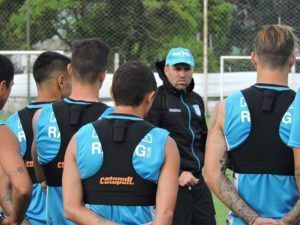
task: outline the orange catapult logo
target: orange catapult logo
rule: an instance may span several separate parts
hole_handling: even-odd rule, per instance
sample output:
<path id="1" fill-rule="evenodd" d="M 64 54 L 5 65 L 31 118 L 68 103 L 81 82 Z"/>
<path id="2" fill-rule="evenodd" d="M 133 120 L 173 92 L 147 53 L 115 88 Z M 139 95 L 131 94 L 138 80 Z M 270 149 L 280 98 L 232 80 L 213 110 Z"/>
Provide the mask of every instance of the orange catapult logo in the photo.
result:
<path id="1" fill-rule="evenodd" d="M 57 164 L 57 168 L 62 169 L 64 168 L 64 162 L 58 162 Z"/>
<path id="2" fill-rule="evenodd" d="M 27 168 L 33 168 L 34 166 L 33 161 L 29 161 L 25 160 L 25 164 Z"/>
<path id="3" fill-rule="evenodd" d="M 134 185 L 133 179 L 134 178 L 130 176 L 126 177 L 115 177 L 111 176 L 109 177 L 100 177 L 100 182 L 98 182 L 102 185 Z"/>

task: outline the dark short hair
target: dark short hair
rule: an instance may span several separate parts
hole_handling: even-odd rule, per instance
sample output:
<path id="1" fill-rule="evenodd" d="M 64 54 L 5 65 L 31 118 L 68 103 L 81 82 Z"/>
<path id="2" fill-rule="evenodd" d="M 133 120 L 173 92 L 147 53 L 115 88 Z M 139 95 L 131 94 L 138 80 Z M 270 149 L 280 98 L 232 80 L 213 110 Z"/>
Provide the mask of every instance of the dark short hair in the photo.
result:
<path id="1" fill-rule="evenodd" d="M 68 57 L 59 53 L 50 51 L 46 51 L 39 55 L 33 65 L 33 76 L 36 82 L 36 83 L 40 84 L 50 79 L 51 79 L 51 74 L 58 71 L 61 72 L 67 72 L 67 65 L 72 61 Z"/>
<path id="2" fill-rule="evenodd" d="M 157 90 L 157 84 L 153 72 L 144 64 L 135 60 L 134 62 L 130 62 L 125 64 L 118 68 L 113 77 L 112 86 L 112 91 L 114 100 L 117 105 L 122 105 L 131 106 L 135 107 L 140 105 L 144 98 L 146 94 Z"/>
<path id="3" fill-rule="evenodd" d="M 74 72 L 74 75 L 81 80 L 91 83 L 98 79 L 99 75 L 102 70 L 106 69 L 108 59 L 109 49 L 108 45 L 100 39 L 96 38 L 92 38 L 90 39 L 86 39 L 81 41 L 74 44 L 72 50 L 71 64 Z"/>
<path id="4" fill-rule="evenodd" d="M 12 80 L 13 80 L 14 76 L 14 66 L 10 59 L 7 57 L 3 55 L 0 55 L 0 82 L 5 81 L 6 83 L 7 88 Z"/>
<path id="5" fill-rule="evenodd" d="M 258 57 L 262 63 L 269 67 L 274 69 L 281 68 L 286 65 L 290 56 L 294 53 L 295 45 L 296 47 L 298 41 L 296 36 L 293 32 L 293 28 L 285 25 L 266 25 L 262 26 L 257 35 L 255 41 L 255 51 Z"/>

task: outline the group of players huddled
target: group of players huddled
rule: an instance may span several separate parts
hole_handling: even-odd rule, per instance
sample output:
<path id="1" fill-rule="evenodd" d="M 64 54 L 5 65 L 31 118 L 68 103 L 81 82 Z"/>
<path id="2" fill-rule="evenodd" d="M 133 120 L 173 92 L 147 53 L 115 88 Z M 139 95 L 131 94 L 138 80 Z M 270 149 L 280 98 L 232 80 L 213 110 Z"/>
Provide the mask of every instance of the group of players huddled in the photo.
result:
<path id="1" fill-rule="evenodd" d="M 209 187 L 231 211 L 226 221 L 230 225 L 299 225 L 300 217 L 299 191 L 300 185 L 300 122 L 300 97 L 287 86 L 289 69 L 295 64 L 295 47 L 298 41 L 290 27 L 282 25 L 268 25 L 261 28 L 255 39 L 255 50 L 252 54 L 252 61 L 257 71 L 257 84 L 235 93 L 220 102 L 212 114 L 208 131 L 206 126 L 203 100 L 194 90 L 193 71 L 195 64 L 192 54 L 188 49 L 177 47 L 170 50 L 165 59 L 156 63 L 156 68 L 164 84 L 158 88 L 153 72 L 146 65 L 139 61 L 128 62 L 120 66 L 114 74 L 110 91 L 115 107 L 110 107 L 99 101 L 99 91 L 105 79 L 109 52 L 107 44 L 97 38 L 81 40 L 73 45 L 71 59 L 57 52 L 47 51 L 39 55 L 33 66 L 33 74 L 37 87 L 37 99 L 9 117 L 6 123 L 0 122 L 0 205 L 4 214 L 0 224 L 61 225 L 79 224 L 83 225 L 110 224 L 136 225 L 140 224 L 157 225 L 216 225 L 215 212 Z M 14 67 L 10 59 L 0 54 L 0 110 L 4 107 L 13 85 Z M 233 171 L 233 183 L 225 174 L 227 167 Z M 204 165 L 205 177 L 201 176 Z"/>

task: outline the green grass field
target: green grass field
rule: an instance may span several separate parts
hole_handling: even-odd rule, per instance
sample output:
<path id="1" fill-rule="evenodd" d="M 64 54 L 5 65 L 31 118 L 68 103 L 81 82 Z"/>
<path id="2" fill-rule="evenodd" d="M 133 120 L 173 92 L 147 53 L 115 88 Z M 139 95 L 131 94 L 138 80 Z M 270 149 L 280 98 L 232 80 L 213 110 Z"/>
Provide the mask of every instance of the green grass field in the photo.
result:
<path id="1" fill-rule="evenodd" d="M 229 209 L 221 202 L 220 201 L 215 195 L 213 195 L 213 199 L 216 212 L 216 215 L 217 225 L 226 225 L 226 218 L 229 212 Z"/>
<path id="2" fill-rule="evenodd" d="M 226 218 L 229 212 L 229 210 L 213 193 L 213 198 L 216 214 L 217 225 L 226 225 Z M 207 124 L 209 124 L 210 118 L 211 117 L 207 116 L 206 119 Z M 229 176 L 230 178 L 230 175 Z"/>
<path id="3" fill-rule="evenodd" d="M 214 204 L 216 212 L 217 225 L 226 225 L 226 218 L 229 211 L 223 203 L 221 203 L 217 197 L 213 195 Z M 0 120 L 4 121 L 5 122 L 7 120 L 8 116 L 0 114 Z M 209 118 L 206 120 L 209 121 Z"/>

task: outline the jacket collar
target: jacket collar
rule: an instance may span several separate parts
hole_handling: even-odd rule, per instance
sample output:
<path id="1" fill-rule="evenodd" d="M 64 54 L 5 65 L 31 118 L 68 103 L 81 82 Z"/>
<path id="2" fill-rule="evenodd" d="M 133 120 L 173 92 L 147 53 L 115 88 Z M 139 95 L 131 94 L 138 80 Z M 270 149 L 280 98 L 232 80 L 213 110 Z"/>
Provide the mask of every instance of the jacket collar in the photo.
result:
<path id="1" fill-rule="evenodd" d="M 178 90 L 174 87 L 171 84 L 167 78 L 164 71 L 165 61 L 165 59 L 157 62 L 156 63 L 156 69 L 158 73 L 160 78 L 163 82 L 163 86 L 168 90 L 173 93 L 177 95 L 182 95 L 180 94 L 187 93 L 193 91 L 194 87 L 194 79 L 192 79 L 192 80 L 188 87 L 184 90 Z"/>

